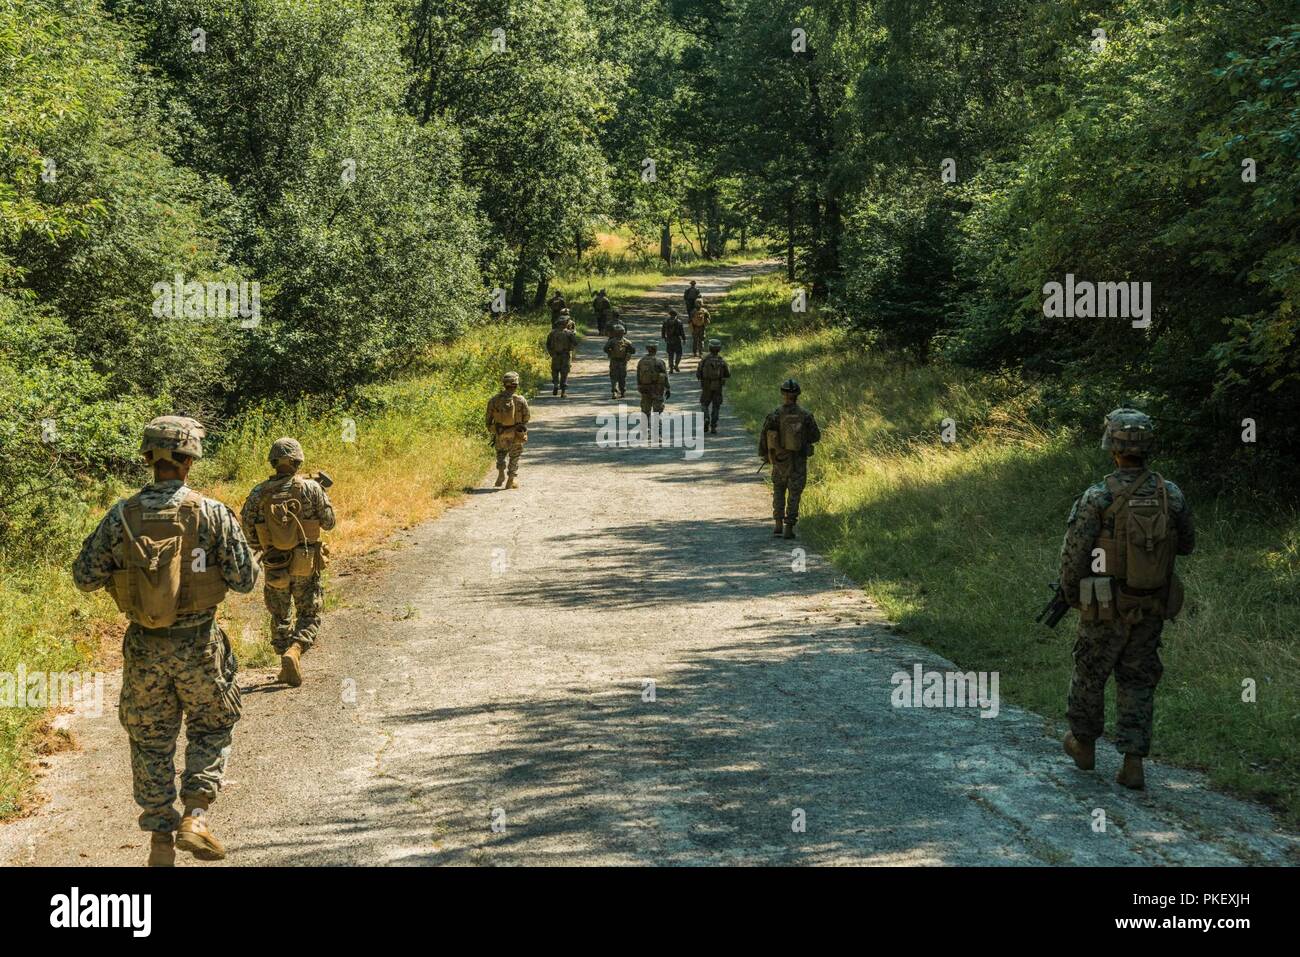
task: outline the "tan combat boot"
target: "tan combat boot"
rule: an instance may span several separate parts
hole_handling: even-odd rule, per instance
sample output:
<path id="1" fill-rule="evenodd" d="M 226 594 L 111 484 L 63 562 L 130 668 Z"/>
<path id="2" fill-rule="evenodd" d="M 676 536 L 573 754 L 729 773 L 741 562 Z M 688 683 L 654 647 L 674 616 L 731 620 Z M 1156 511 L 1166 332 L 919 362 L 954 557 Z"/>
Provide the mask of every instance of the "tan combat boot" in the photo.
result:
<path id="1" fill-rule="evenodd" d="M 519 487 L 515 476 L 510 476 L 508 480 L 506 485 L 506 489 L 516 489 Z"/>
<path id="2" fill-rule="evenodd" d="M 774 536 L 781 536 L 783 533 L 783 520 L 780 518 L 776 518 L 773 533 Z"/>
<path id="3" fill-rule="evenodd" d="M 226 853 L 225 848 L 208 827 L 206 820 L 206 811 L 209 803 L 206 798 L 185 798 L 185 812 L 178 829 L 174 846 L 191 854 L 198 859 L 208 861 L 225 859 Z"/>
<path id="4" fill-rule="evenodd" d="M 1126 754 L 1121 768 L 1116 777 L 1116 782 L 1128 788 L 1138 790 L 1144 789 L 1144 780 L 1143 759 L 1140 755 L 1132 754 Z"/>
<path id="5" fill-rule="evenodd" d="M 147 861 L 147 867 L 173 867 L 175 862 L 174 838 L 172 832 L 154 832 L 151 838 L 149 855 Z"/>
<path id="6" fill-rule="evenodd" d="M 1065 737 L 1063 744 L 1065 753 L 1071 757 L 1079 769 L 1087 771 L 1095 768 L 1095 742 L 1083 742 L 1079 740 L 1070 732 Z"/>
<path id="7" fill-rule="evenodd" d="M 494 485 L 499 488 L 506 482 L 506 472 L 504 468 L 500 468 L 499 467 Z"/>
<path id="8" fill-rule="evenodd" d="M 281 657 L 281 669 L 276 681 L 288 684 L 292 687 L 299 687 L 302 683 L 301 655 L 303 651 L 303 645 L 295 640 Z"/>

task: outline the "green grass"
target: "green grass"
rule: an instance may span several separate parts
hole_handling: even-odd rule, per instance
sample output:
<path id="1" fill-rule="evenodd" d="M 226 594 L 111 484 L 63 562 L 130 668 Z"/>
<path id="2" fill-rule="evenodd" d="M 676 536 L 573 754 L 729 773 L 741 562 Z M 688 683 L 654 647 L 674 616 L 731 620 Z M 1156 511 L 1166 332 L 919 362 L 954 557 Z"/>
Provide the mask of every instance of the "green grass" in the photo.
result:
<path id="1" fill-rule="evenodd" d="M 793 316 L 786 286 L 770 274 L 748 283 L 728 298 L 724 321 L 713 328 L 728 341 L 726 352 L 735 372 L 729 397 L 751 428 L 779 401 L 777 385 L 790 374 L 797 377 L 825 435 L 813 459 L 801 524 L 810 538 L 872 597 L 907 636 L 940 652 L 965 669 L 998 671 L 1006 699 L 1044 715 L 1062 732 L 1075 620 L 1072 612 L 1053 633 L 1033 621 L 1054 579 L 1065 518 L 1076 495 L 1110 469 L 1099 448 L 1025 426 L 1033 393 L 942 365 L 916 366 L 873 352 L 841 330 L 822 327 L 815 316 Z M 1295 639 L 1300 630 L 1300 515 L 1293 509 L 1225 498 L 1217 487 L 1168 468 L 1190 497 L 1198 529 L 1196 554 L 1179 562 L 1189 605 L 1163 635 L 1165 672 L 1157 696 L 1153 757 L 1206 770 L 1216 785 L 1263 800 L 1300 822 L 1300 660 Z M 958 424 L 955 445 L 940 442 L 940 421 L 949 416 Z M 1243 680 L 1256 682 L 1258 702 L 1242 702 Z"/>

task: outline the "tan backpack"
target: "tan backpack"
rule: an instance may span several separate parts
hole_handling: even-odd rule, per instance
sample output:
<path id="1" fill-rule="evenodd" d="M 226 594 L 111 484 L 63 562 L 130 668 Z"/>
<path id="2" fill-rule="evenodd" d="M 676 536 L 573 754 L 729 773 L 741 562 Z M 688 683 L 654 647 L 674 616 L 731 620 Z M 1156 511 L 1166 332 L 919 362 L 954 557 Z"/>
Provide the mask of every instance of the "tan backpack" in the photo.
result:
<path id="1" fill-rule="evenodd" d="M 648 356 L 639 361 L 636 372 L 638 388 L 652 388 L 666 383 L 666 373 L 662 371 L 659 360 L 654 357 Z"/>
<path id="2" fill-rule="evenodd" d="M 780 447 L 787 452 L 797 452 L 802 450 L 804 446 L 804 416 L 801 409 L 792 412 L 782 411 L 778 416 L 778 427 Z"/>
<path id="3" fill-rule="evenodd" d="M 1166 485 L 1158 474 L 1145 472 L 1123 490 L 1116 476 L 1107 477 L 1106 482 L 1114 500 L 1103 514 L 1101 534 L 1096 543 L 1105 554 L 1105 574 L 1118 579 L 1129 588 L 1142 591 L 1162 589 L 1170 584 L 1177 550 L 1177 531 L 1171 516 Z M 1156 487 L 1151 494 L 1139 497 L 1135 493 L 1146 484 L 1150 475 L 1155 475 Z"/>
<path id="4" fill-rule="evenodd" d="M 226 585 L 219 566 L 207 564 L 210 558 L 198 549 L 198 533 L 203 497 L 190 489 L 182 501 L 174 506 L 146 509 L 139 493 L 120 506 L 126 567 L 113 570 L 108 589 L 119 609 L 133 621 L 147 628 L 156 629 L 169 627 L 182 615 L 205 611 L 219 605 L 226 595 Z"/>
<path id="5" fill-rule="evenodd" d="M 518 417 L 514 396 L 508 395 L 499 395 L 492 400 L 491 410 L 493 422 L 498 426 L 511 427 L 515 425 Z"/>
<path id="6" fill-rule="evenodd" d="M 710 319 L 710 313 L 702 307 L 693 312 L 690 317 L 690 323 L 693 329 L 697 331 L 703 330 L 709 323 Z"/>

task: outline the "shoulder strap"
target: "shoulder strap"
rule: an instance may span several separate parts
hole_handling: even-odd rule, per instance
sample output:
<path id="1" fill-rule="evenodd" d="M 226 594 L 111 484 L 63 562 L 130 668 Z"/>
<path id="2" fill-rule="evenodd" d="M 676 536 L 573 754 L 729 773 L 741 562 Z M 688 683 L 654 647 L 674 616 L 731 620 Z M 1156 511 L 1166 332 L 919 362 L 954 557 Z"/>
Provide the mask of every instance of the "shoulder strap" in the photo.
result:
<path id="1" fill-rule="evenodd" d="M 1112 492 L 1112 502 L 1105 511 L 1104 516 L 1111 516 L 1138 490 L 1145 484 L 1147 479 L 1152 473 L 1148 470 L 1144 470 L 1135 481 L 1121 491 L 1116 492 L 1114 486 L 1110 484 L 1110 476 L 1106 481 Z"/>

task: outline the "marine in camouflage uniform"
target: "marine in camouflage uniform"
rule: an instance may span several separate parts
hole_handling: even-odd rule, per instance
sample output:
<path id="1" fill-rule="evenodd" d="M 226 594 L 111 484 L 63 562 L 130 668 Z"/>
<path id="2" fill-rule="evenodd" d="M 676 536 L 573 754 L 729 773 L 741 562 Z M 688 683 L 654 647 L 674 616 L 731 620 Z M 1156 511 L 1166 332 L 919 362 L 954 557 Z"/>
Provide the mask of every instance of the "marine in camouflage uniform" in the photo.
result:
<path id="1" fill-rule="evenodd" d="M 130 620 L 122 645 L 123 665 L 119 718 L 129 737 L 135 802 L 142 809 L 138 825 L 152 834 L 149 864 L 171 866 L 177 846 L 204 860 L 224 858 L 226 851 L 207 826 L 205 813 L 220 789 L 242 700 L 235 679 L 237 663 L 227 636 L 215 621 L 215 611 L 226 589 L 248 594 L 255 586 L 260 568 L 231 510 L 193 491 L 185 484 L 192 461 L 201 457 L 202 426 L 191 418 L 165 415 L 147 424 L 140 451 L 154 468 L 154 480 L 133 497 L 116 502 L 85 541 L 71 571 L 78 589 L 89 592 L 107 587 Z M 151 581 L 164 581 L 167 567 L 179 571 L 179 592 L 162 589 L 170 623 L 149 628 L 139 619 L 154 620 L 158 607 L 139 597 Z M 174 757 L 183 720 L 187 738 L 180 792 L 185 815 L 177 814 Z M 176 547 L 156 528 L 185 529 Z"/>
<path id="2" fill-rule="evenodd" d="M 522 395 L 517 394 L 521 378 L 517 372 L 507 372 L 503 377 L 503 389 L 489 400 L 486 410 L 486 428 L 492 436 L 496 453 L 497 476 L 494 485 L 499 488 L 504 484 L 507 489 L 518 489 L 517 476 L 520 457 L 527 439 L 527 425 L 530 419 L 530 410 L 527 402 Z"/>
<path id="3" fill-rule="evenodd" d="M 700 383 L 700 399 L 705 419 L 704 430 L 716 434 L 723 395 L 724 384 L 730 375 L 729 367 L 724 359 L 720 356 L 721 341 L 713 338 L 709 343 L 709 355 L 704 357 L 697 366 L 696 376 Z"/>
<path id="4" fill-rule="evenodd" d="M 240 521 L 246 537 L 260 553 L 264 569 L 264 601 L 272 619 L 272 644 L 281 661 L 281 671 L 277 680 L 297 688 L 302 682 L 300 657 L 315 644 L 324 605 L 324 598 L 320 572 L 324 565 L 324 544 L 319 541 L 319 532 L 335 528 L 336 516 L 322 481 L 296 475 L 304 461 L 304 451 L 296 439 L 285 437 L 273 442 L 268 459 L 277 472 L 251 490 L 240 511 Z M 283 499 L 296 503 L 296 530 L 304 530 L 294 539 L 310 553 L 311 573 L 293 575 L 290 551 L 273 547 L 267 527 L 266 505 L 269 499 Z"/>
<path id="5" fill-rule="evenodd" d="M 553 396 L 567 396 L 567 380 L 571 370 L 573 354 L 577 347 L 577 337 L 571 326 L 572 322 L 567 307 L 553 321 L 552 329 L 546 340 L 545 345 L 551 361 L 551 371 L 553 386 Z"/>
<path id="6" fill-rule="evenodd" d="M 557 289 L 547 302 L 551 315 L 552 321 L 558 318 L 562 312 L 566 312 L 567 303 L 561 291 Z"/>
<path id="7" fill-rule="evenodd" d="M 688 318 L 695 309 L 696 301 L 702 296 L 701 291 L 697 288 L 695 280 L 691 280 L 683 295 L 686 313 Z"/>
<path id="8" fill-rule="evenodd" d="M 601 288 L 593 299 L 592 308 L 597 321 L 597 326 L 599 334 L 606 334 L 608 325 L 612 319 L 616 318 L 615 312 L 605 290 Z"/>
<path id="9" fill-rule="evenodd" d="M 625 338 L 625 329 L 621 322 L 616 322 L 612 325 L 610 336 L 602 349 L 609 358 L 609 373 L 611 384 L 611 398 L 624 397 L 626 393 L 627 363 L 636 350 L 635 346 Z"/>
<path id="10" fill-rule="evenodd" d="M 669 310 L 669 317 L 661 324 L 661 337 L 666 341 L 667 360 L 670 372 L 679 372 L 686 332 L 685 327 L 675 310 Z"/>
<path id="11" fill-rule="evenodd" d="M 1142 759 L 1149 753 L 1155 690 L 1163 672 L 1159 654 L 1164 618 L 1173 617 L 1181 603 L 1181 587 L 1173 574 L 1173 554 L 1169 555 L 1168 581 L 1164 589 L 1132 589 L 1122 577 L 1109 578 L 1115 617 L 1110 621 L 1084 620 L 1081 586 L 1107 570 L 1098 566 L 1106 542 L 1114 540 L 1117 515 L 1108 513 L 1118 497 L 1121 509 L 1129 503 L 1157 503 L 1167 497 L 1168 517 L 1176 537 L 1176 555 L 1191 555 L 1196 541 L 1191 511 L 1179 487 L 1148 469 L 1146 463 L 1155 440 L 1151 419 L 1134 408 L 1112 410 L 1105 423 L 1101 446 L 1111 452 L 1117 468 L 1107 479 L 1089 487 L 1074 504 L 1069 515 L 1060 557 L 1060 585 L 1066 601 L 1082 613 L 1073 652 L 1073 667 L 1066 714 L 1071 729 L 1065 740 L 1065 751 L 1086 771 L 1095 766 L 1095 741 L 1103 734 L 1105 685 L 1113 671 L 1116 685 L 1116 747 L 1125 757 L 1117 782 L 1136 789 L 1144 786 Z"/>
<path id="12" fill-rule="evenodd" d="M 638 391 L 640 395 L 640 410 L 644 414 L 664 412 L 664 400 L 672 395 L 668 379 L 668 368 L 665 362 L 657 356 L 657 344 L 651 343 L 647 345 L 647 354 L 639 361 L 636 374 Z"/>
<path id="13" fill-rule="evenodd" d="M 711 321 L 711 315 L 705 306 L 701 297 L 689 316 L 692 339 L 692 353 L 694 357 L 700 357 L 703 353 L 707 328 Z"/>
<path id="14" fill-rule="evenodd" d="M 807 462 L 821 436 L 814 415 L 797 404 L 801 389 L 797 381 L 791 378 L 781 384 L 782 405 L 766 417 L 760 431 L 758 455 L 770 463 L 773 492 L 774 534 L 794 539 L 799 507 L 807 476 Z M 786 450 L 782 439 L 783 430 L 799 437 L 799 448 Z"/>

